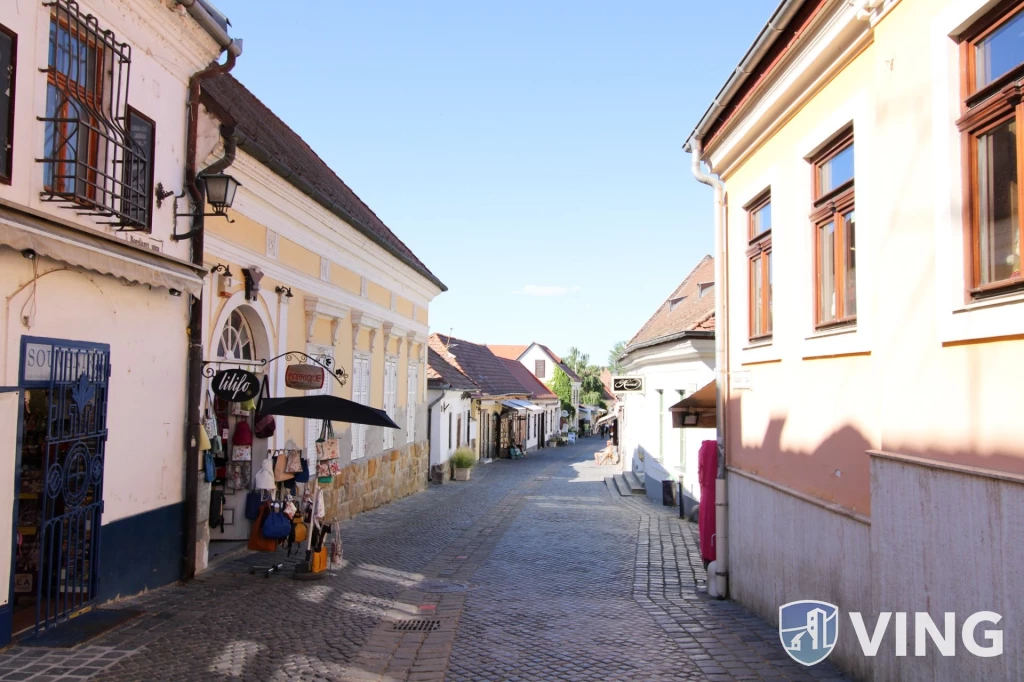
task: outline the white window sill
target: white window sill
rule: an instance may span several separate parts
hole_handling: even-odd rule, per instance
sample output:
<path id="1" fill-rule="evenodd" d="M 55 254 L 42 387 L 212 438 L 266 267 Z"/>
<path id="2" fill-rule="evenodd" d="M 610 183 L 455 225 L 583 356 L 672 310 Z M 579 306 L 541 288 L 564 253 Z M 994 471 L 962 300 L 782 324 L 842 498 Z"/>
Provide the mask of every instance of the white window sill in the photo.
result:
<path id="1" fill-rule="evenodd" d="M 767 339 L 751 342 L 748 346 L 741 348 L 740 361 L 740 365 L 749 365 L 781 361 L 781 355 L 778 349 L 773 345 L 773 339 Z"/>
<path id="2" fill-rule="evenodd" d="M 940 339 L 942 343 L 952 343 L 982 340 L 1024 334 L 1024 317 L 1021 310 L 1024 305 L 1024 292 L 1014 292 L 952 307 L 942 316 L 940 326 Z"/>
<path id="3" fill-rule="evenodd" d="M 803 344 L 802 355 L 803 359 L 824 358 L 843 355 L 869 354 L 871 349 L 867 336 L 863 328 L 853 324 L 817 331 L 806 337 Z"/>

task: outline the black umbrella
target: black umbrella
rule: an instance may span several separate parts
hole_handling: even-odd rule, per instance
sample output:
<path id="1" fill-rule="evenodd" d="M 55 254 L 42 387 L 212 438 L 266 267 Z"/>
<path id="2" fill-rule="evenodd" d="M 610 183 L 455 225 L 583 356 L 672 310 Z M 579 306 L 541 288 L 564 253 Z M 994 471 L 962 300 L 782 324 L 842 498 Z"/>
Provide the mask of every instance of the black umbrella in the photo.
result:
<path id="1" fill-rule="evenodd" d="M 264 398 L 258 407 L 259 412 L 266 414 L 307 418 L 384 427 L 398 429 L 400 428 L 384 411 L 331 395 L 315 395 L 278 398 Z"/>

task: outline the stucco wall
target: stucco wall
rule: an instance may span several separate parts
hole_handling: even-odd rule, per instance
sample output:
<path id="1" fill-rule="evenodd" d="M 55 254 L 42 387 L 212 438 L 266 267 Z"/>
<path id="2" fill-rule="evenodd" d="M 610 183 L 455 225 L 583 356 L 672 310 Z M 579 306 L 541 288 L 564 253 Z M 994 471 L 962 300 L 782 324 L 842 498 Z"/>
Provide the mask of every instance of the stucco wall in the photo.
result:
<path id="1" fill-rule="evenodd" d="M 730 597 L 756 612 L 773 624 L 778 624 L 778 608 L 787 602 L 805 599 L 817 599 L 837 605 L 840 611 L 839 641 L 830 659 L 859 677 L 866 676 L 868 668 L 846 614 L 850 611 L 871 612 L 871 591 L 874 582 L 869 556 L 870 526 L 784 493 L 733 472 L 729 477 L 729 581 Z"/>
<path id="2" fill-rule="evenodd" d="M 1024 680 L 1024 640 L 1019 635 L 1024 625 L 1020 594 L 1024 594 L 1024 545 L 1021 541 L 1024 524 L 1024 479 L 1014 481 L 939 469 L 907 462 L 875 457 L 870 461 L 873 504 L 871 535 L 871 566 L 874 603 L 879 611 L 928 611 L 936 623 L 942 624 L 944 612 L 956 613 L 956 657 L 939 656 L 930 640 L 927 657 L 914 657 L 913 621 L 908 636 L 909 657 L 896 657 L 891 633 L 872 662 L 875 679 L 994 680 Z M 988 646 L 981 633 L 988 628 L 1003 631 L 1004 654 L 994 658 L 980 658 L 968 654 L 960 639 L 960 629 L 968 615 L 984 610 L 996 612 L 1004 618 L 998 625 L 983 623 L 976 632 L 979 645 Z"/>

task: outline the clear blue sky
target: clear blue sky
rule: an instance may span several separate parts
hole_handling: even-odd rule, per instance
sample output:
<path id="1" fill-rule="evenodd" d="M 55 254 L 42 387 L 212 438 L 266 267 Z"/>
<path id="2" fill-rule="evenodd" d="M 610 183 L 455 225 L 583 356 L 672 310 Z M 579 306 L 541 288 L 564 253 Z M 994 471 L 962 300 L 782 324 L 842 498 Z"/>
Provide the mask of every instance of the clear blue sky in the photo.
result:
<path id="1" fill-rule="evenodd" d="M 776 0 L 606 2 L 602 0 L 518 0 L 514 2 L 307 1 L 287 3 L 244 0 L 214 0 L 233 22 L 232 35 L 244 38 L 244 53 L 233 73 L 304 138 L 450 289 L 430 305 L 431 329 L 482 343 L 545 343 L 561 353 L 574 344 L 603 364 L 614 341 L 631 337 L 704 254 L 713 250 L 711 190 L 693 180 L 681 145 L 776 6 Z"/>

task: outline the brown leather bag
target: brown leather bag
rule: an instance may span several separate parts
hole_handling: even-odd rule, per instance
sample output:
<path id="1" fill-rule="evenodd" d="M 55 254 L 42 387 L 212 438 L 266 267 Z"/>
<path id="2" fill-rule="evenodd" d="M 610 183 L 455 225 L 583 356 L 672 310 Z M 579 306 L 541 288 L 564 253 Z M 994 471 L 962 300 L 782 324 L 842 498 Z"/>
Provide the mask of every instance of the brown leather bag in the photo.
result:
<path id="1" fill-rule="evenodd" d="M 270 512 L 271 508 L 269 503 L 263 503 L 260 508 L 259 515 L 256 520 L 252 522 L 248 544 L 248 549 L 255 551 L 259 551 L 272 552 L 276 550 L 278 541 L 265 538 L 261 532 L 263 523 Z"/>

